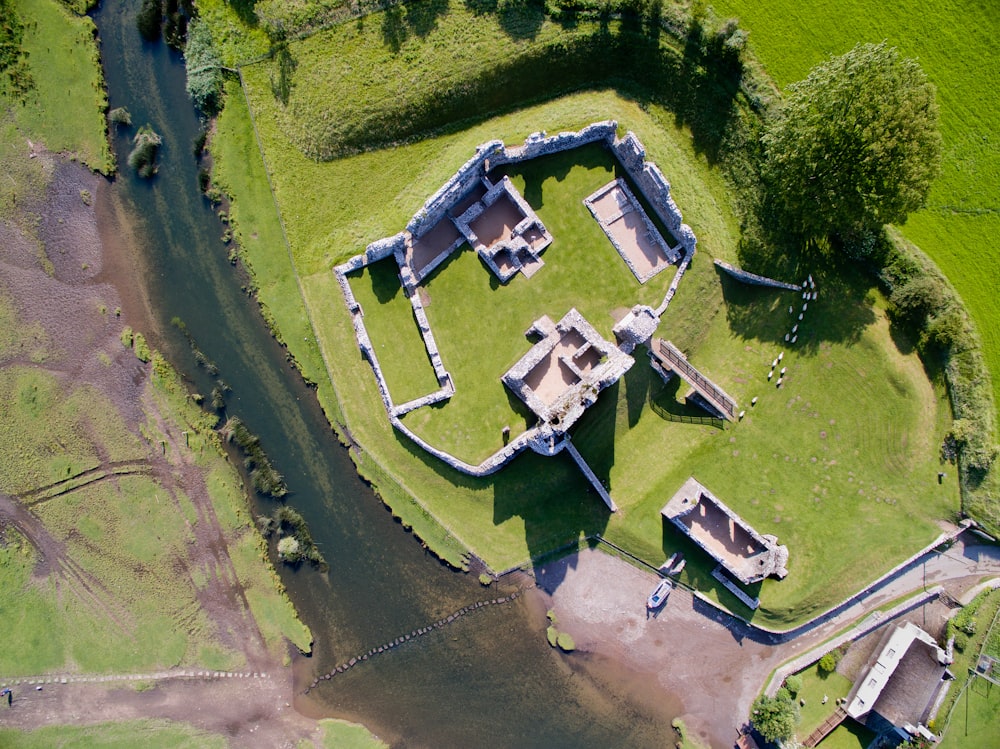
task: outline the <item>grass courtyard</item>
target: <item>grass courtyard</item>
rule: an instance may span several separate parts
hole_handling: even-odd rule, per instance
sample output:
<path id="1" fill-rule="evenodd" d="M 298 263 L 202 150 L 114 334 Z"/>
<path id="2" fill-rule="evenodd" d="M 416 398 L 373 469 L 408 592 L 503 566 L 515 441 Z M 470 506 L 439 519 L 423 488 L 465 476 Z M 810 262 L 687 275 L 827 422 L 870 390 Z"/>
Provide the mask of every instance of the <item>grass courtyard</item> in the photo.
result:
<path id="1" fill-rule="evenodd" d="M 746 289 L 718 276 L 710 258 L 735 259 L 738 233 L 731 194 L 669 110 L 606 90 L 574 94 L 429 138 L 323 162 L 309 160 L 287 135 L 267 66 L 248 66 L 242 74 L 267 163 L 279 208 L 285 223 L 303 300 L 261 295 L 278 322 L 309 310 L 328 375 L 314 356 L 303 365 L 322 393 L 332 385 L 350 433 L 382 470 L 436 517 L 448 533 L 500 570 L 585 534 L 600 532 L 655 564 L 685 542 L 663 526 L 658 510 L 689 475 L 695 475 L 762 532 L 775 534 L 791 548 L 790 578 L 762 585 L 756 621 L 785 626 L 823 609 L 936 537 L 936 521 L 958 508 L 954 478 L 937 485 L 938 447 L 951 419 L 942 384 L 888 328 L 882 301 L 866 280 L 844 268 L 812 269 L 822 291 L 782 363 L 790 369 L 782 390 L 768 384 L 766 374 L 793 322 L 787 306 L 802 304 L 797 294 Z M 401 230 L 411 215 L 482 142 L 496 138 L 515 144 L 533 130 L 566 131 L 609 117 L 636 131 L 673 186 L 673 195 L 699 238 L 699 252 L 659 330 L 742 404 L 760 398 L 744 421 L 727 429 L 672 421 L 660 414 L 685 413 L 682 391 L 661 387 L 643 360 L 578 423 L 573 440 L 608 486 L 622 510 L 609 518 L 568 459 L 523 455 L 495 476 L 476 480 L 456 473 L 391 431 L 370 370 L 357 351 L 349 318 L 330 269 L 374 240 Z M 582 151 L 510 175 L 556 238 L 538 275 L 498 287 L 472 252 L 459 252 L 426 282 L 427 312 L 445 363 L 455 378 L 457 393 L 447 405 L 412 412 L 405 423 L 433 443 L 476 463 L 500 446 L 500 428 L 524 429 L 528 424 L 499 381 L 500 374 L 529 348 L 522 332 L 543 312 L 557 319 L 574 304 L 606 336 L 615 310 L 662 297 L 672 270 L 640 287 L 580 201 L 611 177 L 611 165 Z M 373 337 L 413 355 L 384 366 L 397 402 L 425 393 L 433 379 L 413 323 L 387 267 L 352 281 Z M 708 576 L 711 565 L 691 552 L 686 580 L 735 606 Z M 247 115 L 231 100 L 220 124 L 220 133 L 235 135 Z M 301 64 L 316 46 L 292 47 Z M 559 246 L 560 236 L 573 236 L 572 247 Z M 267 252 L 250 249 L 251 265 Z M 223 158 L 221 166 L 229 176 L 237 170 Z M 239 194 L 232 215 L 241 225 Z M 444 43 L 431 32 L 423 44 Z"/>

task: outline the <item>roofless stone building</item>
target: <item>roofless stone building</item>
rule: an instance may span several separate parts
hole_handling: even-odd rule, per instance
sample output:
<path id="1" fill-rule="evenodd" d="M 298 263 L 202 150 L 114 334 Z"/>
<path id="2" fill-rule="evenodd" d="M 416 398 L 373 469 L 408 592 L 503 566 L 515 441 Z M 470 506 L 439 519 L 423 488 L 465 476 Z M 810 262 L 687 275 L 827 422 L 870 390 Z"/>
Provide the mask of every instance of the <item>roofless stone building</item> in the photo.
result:
<path id="1" fill-rule="evenodd" d="M 761 535 L 694 478 L 690 477 L 661 510 L 661 514 L 711 556 L 730 574 L 745 585 L 753 584 L 773 575 L 780 579 L 787 575 L 788 548 L 778 544 L 776 535 Z"/>
<path id="2" fill-rule="evenodd" d="M 372 242 L 365 251 L 333 269 L 349 310 L 360 351 L 372 368 L 392 426 L 434 456 L 467 475 L 482 476 L 494 473 L 526 448 L 547 456 L 567 450 L 612 512 L 616 507 L 607 490 L 571 443 L 567 431 L 597 399 L 603 389 L 613 384 L 635 363 L 630 353 L 652 337 L 694 254 L 697 240 L 670 195 L 670 185 L 656 165 L 646 161 L 644 146 L 632 132 L 618 138 L 616 121 L 592 123 L 579 131 L 548 136 L 543 132 L 530 135 L 521 146 L 505 146 L 499 139 L 480 145 L 473 156 L 425 202 L 400 233 Z M 538 422 L 477 466 L 470 464 L 428 443 L 402 422 L 404 414 L 449 400 L 455 392 L 455 385 L 438 348 L 421 297 L 421 283 L 463 245 L 472 249 L 501 284 L 507 284 L 520 272 L 527 280 L 543 269 L 542 253 L 561 238 L 553 236 L 506 175 L 497 180 L 492 169 L 596 143 L 607 148 L 627 180 L 619 177 L 589 196 L 580 196 L 641 285 L 671 265 L 679 266 L 660 306 L 637 305 L 612 329 L 617 342 L 606 341 L 573 307 L 558 323 L 543 315 L 526 333 L 538 339 L 520 360 L 498 378 L 532 410 Z M 438 382 L 437 390 L 403 403 L 394 402 L 364 321 L 364 311 L 351 290 L 348 275 L 392 256 Z M 658 230 L 636 195 L 640 194 L 664 230 Z"/>

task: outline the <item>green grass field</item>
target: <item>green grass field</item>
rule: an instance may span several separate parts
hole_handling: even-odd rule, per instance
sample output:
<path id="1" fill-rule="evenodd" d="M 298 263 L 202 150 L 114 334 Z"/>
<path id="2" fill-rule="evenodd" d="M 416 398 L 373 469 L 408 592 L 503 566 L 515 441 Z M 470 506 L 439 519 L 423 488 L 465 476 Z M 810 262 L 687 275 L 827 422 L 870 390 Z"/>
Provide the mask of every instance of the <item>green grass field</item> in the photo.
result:
<path id="1" fill-rule="evenodd" d="M 309 81 L 339 65 L 360 81 L 378 61 L 428 73 L 433 91 L 451 46 L 498 32 L 491 25 L 453 7 L 427 35 L 408 38 L 394 56 L 370 33 L 382 20 L 378 14 L 290 46 L 297 66 L 287 104 L 275 87 L 275 65 L 251 65 L 242 72 L 292 254 L 290 265 L 274 245 L 252 241 L 246 255 L 251 266 L 269 264 L 285 293 L 261 287 L 261 299 L 280 328 L 298 329 L 310 317 L 330 378 L 323 372 L 308 332 L 288 337 L 293 351 L 303 350 L 306 375 L 318 382 L 321 402 L 366 450 L 360 467 L 403 489 L 439 521 L 438 537 L 461 542 L 499 570 L 585 534 L 600 532 L 656 564 L 678 547 L 690 553 L 686 580 L 746 614 L 708 575 L 712 565 L 663 524 L 658 510 L 689 475 L 695 475 L 763 532 L 772 532 L 791 547 L 790 577 L 760 585 L 762 607 L 754 620 L 783 627 L 819 612 L 934 538 L 937 518 L 952 516 L 958 506 L 955 476 L 938 486 L 938 446 L 951 421 L 940 374 L 926 371 L 907 343 L 890 335 L 882 300 L 865 279 L 841 268 L 810 268 L 823 290 L 784 360 L 790 374 L 779 391 L 765 377 L 793 321 L 786 307 L 802 303 L 796 294 L 748 290 L 718 276 L 709 259 L 736 257 L 739 228 L 726 182 L 677 115 L 655 103 L 604 90 L 574 94 L 420 140 L 319 163 L 304 156 L 303 128 L 326 117 L 323 107 L 335 99 L 344 120 L 359 126 L 395 84 L 384 80 L 353 102 L 346 82 L 325 100 Z M 660 329 L 743 404 L 760 397 L 743 422 L 726 430 L 671 421 L 670 416 L 690 413 L 677 386 L 662 388 L 642 361 L 575 427 L 574 441 L 611 490 L 622 511 L 608 518 L 569 461 L 525 455 L 495 476 L 479 480 L 456 474 L 391 430 L 369 369 L 360 356 L 331 269 L 375 239 L 393 234 L 481 143 L 496 137 L 513 144 L 534 130 L 569 130 L 610 116 L 637 132 L 672 184 L 674 196 L 699 238 L 699 253 Z M 670 272 L 640 288 L 579 201 L 610 177 L 610 164 L 593 153 L 582 152 L 531 165 L 511 176 L 556 237 L 539 275 L 497 288 L 472 252 L 459 252 L 427 280 L 428 315 L 458 391 L 450 403 L 409 414 L 405 423 L 433 443 L 475 463 L 499 447 L 501 427 L 526 428 L 524 412 L 497 379 L 529 346 L 522 332 L 543 312 L 557 319 L 573 304 L 608 336 L 614 310 L 661 296 Z M 397 402 L 426 393 L 435 383 L 389 262 L 352 282 L 377 348 L 412 352 L 414 365 L 380 356 Z M 256 223 L 239 218 L 244 193 L 248 218 L 268 214 L 266 193 L 245 189 L 257 167 L 228 154 L 248 154 L 250 115 L 232 93 L 213 148 L 225 183 L 236 195 L 233 214 L 243 235 L 257 237 Z M 296 274 L 302 298 L 286 294 Z M 333 40 L 342 42 L 335 57 L 323 51 Z M 496 42 L 482 38 L 483 57 Z M 394 508 L 402 492 L 389 491 Z M 459 30 L 451 14 L 467 23 Z"/>
<path id="2" fill-rule="evenodd" d="M 961 294 L 979 328 L 993 380 L 996 403 L 1000 402 L 1000 301 L 994 291 L 993 274 L 999 260 L 994 238 L 1000 233 L 1000 143 L 991 135 L 1000 119 L 1000 101 L 995 94 L 1000 81 L 996 61 L 996 39 L 1000 31 L 1000 15 L 989 0 L 946 0 L 929 5 L 913 0 L 885 3 L 872 0 L 762 3 L 739 0 L 719 0 L 713 4 L 718 14 L 739 16 L 742 27 L 749 31 L 752 50 L 781 87 L 805 77 L 811 67 L 829 55 L 843 54 L 858 42 L 879 42 L 886 39 L 908 56 L 916 57 L 937 88 L 943 143 L 942 173 L 932 188 L 926 209 L 910 217 L 902 232 L 935 260 Z"/>
<path id="3" fill-rule="evenodd" d="M 954 662 L 950 668 L 957 675 L 956 683 L 948 693 L 936 720 L 938 730 L 946 730 L 942 746 L 982 749 L 996 745 L 996 727 L 1000 718 L 1000 690 L 983 679 L 976 677 L 966 684 L 970 671 L 976 667 L 980 653 L 1000 659 L 1000 625 L 996 621 L 1000 607 L 1000 591 L 980 593 L 966 608 L 965 613 L 971 612 L 976 623 L 975 634 L 969 636 L 964 650 L 956 650 Z"/>
<path id="4" fill-rule="evenodd" d="M 340 720 L 325 719 L 318 721 L 322 731 L 321 743 L 312 742 L 312 746 L 317 746 L 326 749 L 383 749 L 387 745 L 376 738 L 363 726 Z M 305 749 L 304 745 L 300 744 L 299 749 Z"/>
<path id="5" fill-rule="evenodd" d="M 838 698 L 847 697 L 853 682 L 836 672 L 825 674 L 820 672 L 818 666 L 814 665 L 797 674 L 802 680 L 802 688 L 795 697 L 805 700 L 805 704 L 800 707 L 800 721 L 796 728 L 796 734 L 800 739 L 804 739 L 835 711 Z M 824 695 L 828 701 L 823 705 Z"/>
<path id="6" fill-rule="evenodd" d="M 52 747 L 75 747 L 90 749 L 127 749 L 139 745 L 153 749 L 221 749 L 229 745 L 225 737 L 208 733 L 184 724 L 162 720 L 135 720 L 84 726 L 47 726 L 27 733 L 13 729 L 0 728 L 0 744 L 11 749 L 48 749 Z"/>
<path id="7" fill-rule="evenodd" d="M 107 139 L 104 112 L 108 103 L 99 63 L 94 24 L 90 18 L 76 15 L 56 0 L 16 0 L 15 4 L 22 19 L 32 19 L 26 26 L 24 43 L 35 88 L 26 95 L 24 103 L 13 107 L 16 119 L 22 131 L 39 140 L 51 151 L 69 153 L 93 169 L 108 174 L 115 168 Z"/>

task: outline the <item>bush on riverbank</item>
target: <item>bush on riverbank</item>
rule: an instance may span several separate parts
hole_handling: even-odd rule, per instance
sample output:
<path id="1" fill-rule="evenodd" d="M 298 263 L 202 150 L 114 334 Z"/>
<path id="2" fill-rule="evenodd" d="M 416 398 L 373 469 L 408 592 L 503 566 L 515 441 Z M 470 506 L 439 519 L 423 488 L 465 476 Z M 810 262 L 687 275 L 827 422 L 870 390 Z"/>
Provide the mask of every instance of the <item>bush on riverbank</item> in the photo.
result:
<path id="1" fill-rule="evenodd" d="M 219 431 L 223 438 L 239 447 L 244 457 L 244 466 L 249 472 L 251 483 L 255 491 L 262 495 L 277 499 L 284 497 L 288 491 L 282 476 L 273 466 L 260 444 L 259 438 L 251 432 L 238 417 L 230 417 Z"/>

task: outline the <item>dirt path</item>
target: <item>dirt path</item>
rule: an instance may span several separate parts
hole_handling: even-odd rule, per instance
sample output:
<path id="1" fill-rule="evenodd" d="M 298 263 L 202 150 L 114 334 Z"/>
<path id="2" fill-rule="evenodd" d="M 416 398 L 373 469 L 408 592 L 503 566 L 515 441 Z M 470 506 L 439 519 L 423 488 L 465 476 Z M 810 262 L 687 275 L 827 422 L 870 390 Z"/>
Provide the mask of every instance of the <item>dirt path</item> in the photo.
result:
<path id="1" fill-rule="evenodd" d="M 27 730 L 46 725 L 65 724 L 84 725 L 123 720 L 157 718 L 183 722 L 226 737 L 231 746 L 252 749 L 292 748 L 315 732 L 317 723 L 298 714 L 292 707 L 291 675 L 286 668 L 273 675 L 236 675 L 208 678 L 178 677 L 154 680 L 151 675 L 136 675 L 135 679 L 100 682 L 45 684 L 39 692 L 34 685 L 14 685 L 13 708 L 0 708 L 0 725 Z"/>

